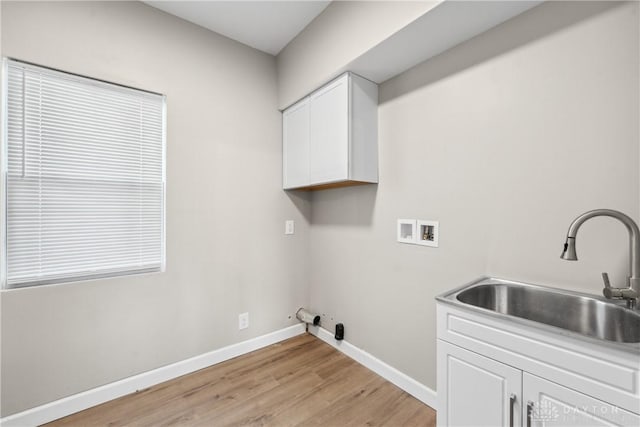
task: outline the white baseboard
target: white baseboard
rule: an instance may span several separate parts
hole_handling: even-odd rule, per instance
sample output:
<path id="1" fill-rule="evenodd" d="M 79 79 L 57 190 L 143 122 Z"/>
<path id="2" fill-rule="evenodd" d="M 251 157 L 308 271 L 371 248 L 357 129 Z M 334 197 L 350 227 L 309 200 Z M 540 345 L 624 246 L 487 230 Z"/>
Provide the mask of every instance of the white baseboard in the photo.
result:
<path id="1" fill-rule="evenodd" d="M 424 385 L 393 367 L 378 359 L 369 353 L 344 340 L 340 341 L 335 339 L 332 333 L 321 327 L 315 327 L 310 325 L 308 329 L 310 333 L 327 343 L 361 364 L 397 386 L 432 408 L 437 408 L 437 395 L 435 391 Z"/>
<path id="2" fill-rule="evenodd" d="M 181 361 L 111 383 L 5 417 L 0 420 L 0 425 L 4 427 L 13 427 L 36 426 L 74 413 L 160 383 L 210 366 L 253 351 L 304 333 L 305 325 L 301 323 L 264 335 Z"/>

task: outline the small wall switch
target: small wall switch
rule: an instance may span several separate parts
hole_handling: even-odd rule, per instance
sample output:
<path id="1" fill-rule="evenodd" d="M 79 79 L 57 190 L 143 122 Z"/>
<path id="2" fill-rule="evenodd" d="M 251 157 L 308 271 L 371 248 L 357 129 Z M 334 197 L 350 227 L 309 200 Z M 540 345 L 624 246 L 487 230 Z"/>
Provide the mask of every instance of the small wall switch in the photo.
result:
<path id="1" fill-rule="evenodd" d="M 397 241 L 403 243 L 416 243 L 416 220 L 410 219 L 398 219 L 397 224 Z"/>
<path id="2" fill-rule="evenodd" d="M 417 234 L 416 243 L 420 245 L 435 247 L 438 247 L 439 233 L 439 221 L 419 220 L 417 222 Z"/>
<path id="3" fill-rule="evenodd" d="M 288 235 L 293 235 L 295 232 L 295 225 L 294 220 L 286 220 L 285 223 L 285 234 Z"/>
<path id="4" fill-rule="evenodd" d="M 249 314 L 250 313 L 247 312 L 239 314 L 238 321 L 238 327 L 240 330 L 245 329 L 249 327 Z"/>

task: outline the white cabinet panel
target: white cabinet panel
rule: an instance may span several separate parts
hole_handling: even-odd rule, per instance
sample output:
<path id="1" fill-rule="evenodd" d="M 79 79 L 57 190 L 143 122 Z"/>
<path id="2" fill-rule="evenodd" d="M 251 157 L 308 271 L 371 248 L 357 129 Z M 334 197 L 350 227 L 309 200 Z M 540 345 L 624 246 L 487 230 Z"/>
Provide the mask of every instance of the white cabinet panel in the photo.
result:
<path id="1" fill-rule="evenodd" d="M 283 189 L 314 189 L 365 183 L 378 183 L 377 151 L 377 113 L 378 89 L 376 84 L 351 73 L 345 73 L 283 112 Z"/>
<path id="2" fill-rule="evenodd" d="M 309 186 L 309 101 L 306 97 L 305 99 L 291 107 L 283 113 L 283 186 L 285 189 L 290 188 Z"/>
<path id="3" fill-rule="evenodd" d="M 526 402 L 527 408 L 523 413 L 523 422 L 528 427 L 540 427 L 544 426 L 563 427 L 578 426 L 582 427 L 591 426 L 640 426 L 640 416 L 634 414 L 610 404 L 530 374 L 523 373 L 523 401 Z"/>
<path id="4" fill-rule="evenodd" d="M 437 421 L 439 426 L 470 426 L 479 427 L 520 426 L 521 419 L 520 398 L 522 382 L 522 372 L 509 366 L 445 342 L 439 341 L 438 346 L 438 392 L 439 404 Z"/>
<path id="5" fill-rule="evenodd" d="M 346 75 L 310 96 L 310 134 L 309 157 L 309 173 L 311 182 L 316 183 L 334 182 L 348 179 L 349 143 L 349 84 L 348 75 Z"/>

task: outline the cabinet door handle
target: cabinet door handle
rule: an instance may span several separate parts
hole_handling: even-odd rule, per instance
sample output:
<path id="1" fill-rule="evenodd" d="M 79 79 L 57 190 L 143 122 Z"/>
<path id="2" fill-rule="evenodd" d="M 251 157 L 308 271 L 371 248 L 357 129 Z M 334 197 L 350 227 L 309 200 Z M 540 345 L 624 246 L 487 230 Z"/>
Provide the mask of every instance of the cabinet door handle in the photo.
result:
<path id="1" fill-rule="evenodd" d="M 509 427 L 514 427 L 514 407 L 516 399 L 516 395 L 512 393 L 511 395 L 510 393 L 509 406 Z"/>
<path id="2" fill-rule="evenodd" d="M 534 404 L 532 401 L 528 401 L 527 404 L 527 411 L 526 415 L 527 419 L 527 424 L 526 422 L 527 427 L 531 427 L 532 422 L 532 418 L 534 406 Z"/>

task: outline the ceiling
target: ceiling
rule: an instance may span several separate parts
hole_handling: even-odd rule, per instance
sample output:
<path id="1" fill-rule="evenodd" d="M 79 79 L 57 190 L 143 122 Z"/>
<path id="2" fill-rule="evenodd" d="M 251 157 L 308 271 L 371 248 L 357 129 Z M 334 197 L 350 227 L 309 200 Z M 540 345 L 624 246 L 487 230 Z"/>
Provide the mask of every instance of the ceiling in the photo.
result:
<path id="1" fill-rule="evenodd" d="M 228 1 L 190 1 L 144 1 L 144 3 L 240 42 L 272 55 L 276 55 L 319 14 L 329 5 L 330 1 L 303 0 L 273 1 L 246 1 L 242 0 Z"/>

